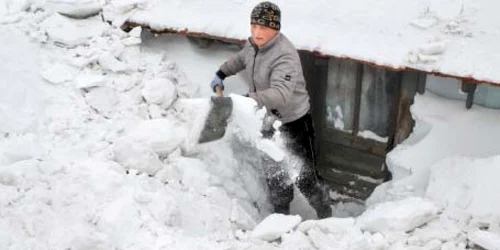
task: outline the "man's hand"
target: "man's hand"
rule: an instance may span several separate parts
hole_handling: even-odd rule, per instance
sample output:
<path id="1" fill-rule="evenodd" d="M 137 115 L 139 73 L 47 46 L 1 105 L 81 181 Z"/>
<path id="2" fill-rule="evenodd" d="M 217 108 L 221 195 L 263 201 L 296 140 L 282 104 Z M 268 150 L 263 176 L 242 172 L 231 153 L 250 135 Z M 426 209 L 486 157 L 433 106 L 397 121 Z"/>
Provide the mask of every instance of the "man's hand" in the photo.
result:
<path id="1" fill-rule="evenodd" d="M 222 89 L 223 90 L 224 90 L 224 86 L 223 81 L 218 75 L 215 75 L 215 76 L 211 82 L 211 87 L 214 92 L 216 92 L 216 86 L 219 85 Z"/>

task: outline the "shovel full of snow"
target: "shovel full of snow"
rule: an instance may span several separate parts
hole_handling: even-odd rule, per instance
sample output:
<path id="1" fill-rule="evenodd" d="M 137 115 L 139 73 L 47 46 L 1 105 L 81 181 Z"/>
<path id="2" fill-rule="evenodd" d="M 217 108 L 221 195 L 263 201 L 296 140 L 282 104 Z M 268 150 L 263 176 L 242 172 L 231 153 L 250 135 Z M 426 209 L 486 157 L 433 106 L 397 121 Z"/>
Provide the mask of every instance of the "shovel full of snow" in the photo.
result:
<path id="1" fill-rule="evenodd" d="M 228 117 L 230 117 L 233 109 L 233 103 L 231 97 L 224 97 L 222 88 L 218 84 L 216 87 L 216 96 L 211 97 L 211 106 L 204 126 L 201 132 L 198 142 L 201 143 L 209 142 L 220 139 L 224 136 L 226 130 Z"/>

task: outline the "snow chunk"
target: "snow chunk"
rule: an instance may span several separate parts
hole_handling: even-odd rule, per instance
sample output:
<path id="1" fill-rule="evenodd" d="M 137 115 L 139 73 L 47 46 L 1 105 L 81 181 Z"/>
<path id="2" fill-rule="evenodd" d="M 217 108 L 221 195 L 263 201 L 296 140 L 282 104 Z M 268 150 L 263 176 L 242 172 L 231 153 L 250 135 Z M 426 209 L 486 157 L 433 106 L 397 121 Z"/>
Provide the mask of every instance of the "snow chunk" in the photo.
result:
<path id="1" fill-rule="evenodd" d="M 157 173 L 162 167 L 162 163 L 159 159 L 158 155 L 149 147 L 142 143 L 133 141 L 126 138 L 118 139 L 114 144 L 113 148 L 114 156 L 114 160 L 120 164 L 126 169 L 134 169 L 138 171 L 153 175 Z"/>
<path id="2" fill-rule="evenodd" d="M 252 237 L 266 241 L 273 241 L 281 237 L 282 235 L 291 230 L 301 222 L 301 218 L 299 215 L 295 215 L 271 214 L 262 221 L 252 232 Z"/>
<path id="3" fill-rule="evenodd" d="M 419 52 L 425 55 L 436 55 L 444 53 L 445 49 L 446 51 L 447 41 L 436 41 L 421 46 L 420 48 L 419 46 Z"/>
<path id="4" fill-rule="evenodd" d="M 76 68 L 63 64 L 58 63 L 50 66 L 46 69 L 41 72 L 41 74 L 42 78 L 49 82 L 53 84 L 60 84 L 69 81 L 73 80 L 78 72 Z"/>
<path id="5" fill-rule="evenodd" d="M 159 105 L 164 108 L 168 108 L 173 102 L 176 99 L 177 95 L 176 87 L 172 81 L 166 78 L 157 78 L 153 79 L 144 81 L 144 86 L 141 92 L 143 96 L 149 104 L 155 104 Z"/>
<path id="6" fill-rule="evenodd" d="M 183 127 L 176 124 L 174 120 L 170 119 L 155 119 L 145 121 L 139 125 L 128 134 L 129 136 L 137 141 L 143 142 L 150 146 L 153 150 L 155 152 L 161 156 L 166 156 L 177 148 L 184 140 L 187 136 L 187 132 Z"/>
<path id="7" fill-rule="evenodd" d="M 135 27 L 128 33 L 130 37 L 139 38 L 141 38 L 142 28 L 141 26 L 136 26 L 138 27 Z"/>
<path id="8" fill-rule="evenodd" d="M 500 250 L 500 235 L 485 231 L 478 230 L 470 235 L 469 239 L 476 244 L 487 250 Z"/>
<path id="9" fill-rule="evenodd" d="M 389 202 L 378 204 L 370 208 L 357 219 L 356 223 L 361 229 L 373 232 L 400 231 L 408 232 L 428 222 L 437 215 L 438 209 L 434 203 L 417 197 L 411 197 L 404 200 L 393 202 Z"/>
<path id="10" fill-rule="evenodd" d="M 40 25 L 41 29 L 44 29 L 52 40 L 70 47 L 75 47 L 79 45 L 86 44 L 90 37 L 98 37 L 102 34 L 106 27 L 104 23 L 97 19 L 73 20 L 56 13 L 44 20 Z"/>
<path id="11" fill-rule="evenodd" d="M 78 75 L 74 81 L 75 85 L 75 87 L 80 88 L 84 88 L 99 87 L 103 86 L 106 80 L 106 78 L 101 74 L 91 70 L 85 70 Z"/>
<path id="12" fill-rule="evenodd" d="M 96 15 L 102 10 L 103 1 L 99 0 L 49 0 L 44 3 L 48 8 L 52 9 L 61 14 L 74 18 L 86 18 L 91 16 Z"/>

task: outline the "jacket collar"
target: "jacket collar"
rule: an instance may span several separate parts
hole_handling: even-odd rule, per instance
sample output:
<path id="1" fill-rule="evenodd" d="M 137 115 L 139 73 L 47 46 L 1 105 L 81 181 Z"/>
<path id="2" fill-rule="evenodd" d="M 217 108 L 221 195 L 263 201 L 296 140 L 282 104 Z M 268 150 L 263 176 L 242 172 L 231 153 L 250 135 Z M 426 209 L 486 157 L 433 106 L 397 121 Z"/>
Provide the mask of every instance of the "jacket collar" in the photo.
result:
<path id="1" fill-rule="evenodd" d="M 255 50 L 256 51 L 264 51 L 270 48 L 276 44 L 278 39 L 281 37 L 281 32 L 278 32 L 274 38 L 273 38 L 265 44 L 262 48 L 258 48 L 258 47 L 253 41 L 252 37 L 247 38 Z"/>

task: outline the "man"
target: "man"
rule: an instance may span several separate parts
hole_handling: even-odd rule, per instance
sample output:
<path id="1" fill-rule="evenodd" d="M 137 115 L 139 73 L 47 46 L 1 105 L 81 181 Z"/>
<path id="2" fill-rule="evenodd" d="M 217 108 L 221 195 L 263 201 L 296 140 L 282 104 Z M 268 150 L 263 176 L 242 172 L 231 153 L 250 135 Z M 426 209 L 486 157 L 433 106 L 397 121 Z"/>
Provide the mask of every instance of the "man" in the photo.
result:
<path id="1" fill-rule="evenodd" d="M 260 107 L 265 106 L 270 113 L 282 122 L 280 129 L 281 133 L 286 139 L 286 145 L 291 152 L 303 161 L 299 177 L 294 181 L 300 190 L 308 199 L 310 204 L 316 211 L 319 218 L 331 217 L 331 208 L 328 203 L 328 196 L 325 190 L 321 188 L 315 169 L 314 132 L 311 116 L 309 112 L 310 107 L 309 98 L 298 52 L 289 40 L 280 32 L 281 24 L 281 12 L 278 6 L 270 2 L 262 2 L 253 9 L 251 15 L 251 36 L 243 49 L 234 57 L 230 59 L 222 65 L 211 83 L 211 87 L 215 91 L 217 86 L 224 88 L 223 79 L 244 70 L 250 79 L 248 96 L 254 99 Z M 289 205 L 293 198 L 293 184 L 287 171 L 277 163 L 266 160 L 266 178 L 270 193 L 270 200 L 277 213 L 289 214 Z M 264 135 L 272 135 L 274 131 L 263 131 Z"/>

